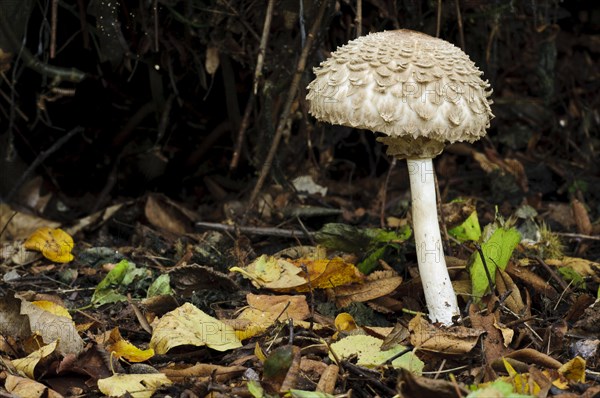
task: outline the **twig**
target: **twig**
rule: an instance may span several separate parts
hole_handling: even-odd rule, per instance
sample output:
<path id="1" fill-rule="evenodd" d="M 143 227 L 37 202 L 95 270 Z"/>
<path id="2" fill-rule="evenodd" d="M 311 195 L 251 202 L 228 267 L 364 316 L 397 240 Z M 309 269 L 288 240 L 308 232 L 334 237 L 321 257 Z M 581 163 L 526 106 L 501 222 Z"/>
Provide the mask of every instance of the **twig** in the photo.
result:
<path id="1" fill-rule="evenodd" d="M 49 53 L 50 59 L 54 59 L 56 55 L 56 42 L 57 20 L 57 16 L 58 0 L 52 0 L 51 5 L 51 23 L 50 42 L 50 46 Z"/>
<path id="2" fill-rule="evenodd" d="M 295 73 L 290 84 L 285 104 L 279 120 L 272 144 L 265 160 L 258 179 L 249 199 L 247 212 L 252 209 L 270 171 L 281 139 L 285 130 L 292 105 L 297 93 L 300 80 L 305 69 L 308 56 L 311 48 L 319 29 L 328 4 L 331 0 L 323 0 L 310 31 L 297 64 Z"/>
<path id="3" fill-rule="evenodd" d="M 356 7 L 356 36 L 358 37 L 362 36 L 362 0 L 357 0 Z"/>
<path id="4" fill-rule="evenodd" d="M 568 291 L 569 287 L 567 283 L 549 266 L 547 265 L 543 259 L 539 256 L 534 256 L 535 260 L 544 268 L 559 285 L 563 290 Z"/>
<path id="5" fill-rule="evenodd" d="M 195 226 L 206 229 L 210 229 L 223 232 L 234 232 L 238 231 L 247 234 L 265 236 L 271 236 L 289 238 L 294 238 L 305 237 L 312 240 L 315 235 L 315 232 L 296 230 L 285 230 L 276 228 L 264 227 L 248 227 L 206 222 L 197 222 Z"/>
<path id="6" fill-rule="evenodd" d="M 460 8 L 460 2 L 459 0 L 455 0 L 456 11 L 457 15 L 457 23 L 459 31 L 459 36 L 461 49 L 465 50 L 465 42 L 463 25 L 462 16 Z"/>
<path id="7" fill-rule="evenodd" d="M 83 127 L 78 126 L 63 136 L 54 143 L 51 147 L 46 150 L 41 152 L 36 158 L 29 166 L 14 185 L 11 190 L 6 197 L 5 201 L 9 202 L 24 183 L 40 164 L 42 164 L 47 158 L 61 147 L 74 136 L 80 132 L 84 131 Z"/>
<path id="8" fill-rule="evenodd" d="M 0 32 L 6 38 L 11 49 L 20 54 L 25 65 L 29 68 L 44 76 L 46 76 L 54 80 L 56 85 L 63 80 L 78 83 L 85 79 L 87 75 L 83 72 L 75 68 L 66 68 L 49 65 L 40 61 L 23 45 L 19 41 L 15 36 L 11 28 L 12 25 L 6 20 L 5 13 L 0 12 Z"/>
<path id="9" fill-rule="evenodd" d="M 438 37 L 439 39 L 441 28 L 441 24 L 442 4 L 442 0 L 438 0 L 437 5 L 437 10 L 436 29 L 436 37 Z"/>
<path id="10" fill-rule="evenodd" d="M 78 10 L 80 25 L 80 29 L 82 33 L 83 47 L 88 50 L 90 47 L 89 31 L 88 30 L 86 18 L 86 8 L 84 4 L 83 0 L 77 0 Z"/>
<path id="11" fill-rule="evenodd" d="M 485 256 L 481 247 L 479 244 L 475 244 L 475 246 L 482 261 L 482 263 L 489 285 L 490 293 L 495 294 L 499 296 L 496 291 L 496 287 L 493 281 L 489 270 L 487 264 L 485 257 Z"/>
<path id="12" fill-rule="evenodd" d="M 555 234 L 561 236 L 578 239 L 591 240 L 595 240 L 600 241 L 600 236 L 596 236 L 586 235 L 574 233 L 570 233 L 552 232 Z"/>
<path id="13" fill-rule="evenodd" d="M 253 90 L 248 99 L 245 109 L 243 117 L 238 129 L 238 134 L 234 150 L 230 164 L 230 170 L 235 170 L 238 165 L 242 147 L 250 116 L 256 94 L 257 94 L 258 86 L 262 73 L 271 24 L 275 0 L 269 0 L 266 12 L 262 35 L 260 43 L 254 77 Z"/>

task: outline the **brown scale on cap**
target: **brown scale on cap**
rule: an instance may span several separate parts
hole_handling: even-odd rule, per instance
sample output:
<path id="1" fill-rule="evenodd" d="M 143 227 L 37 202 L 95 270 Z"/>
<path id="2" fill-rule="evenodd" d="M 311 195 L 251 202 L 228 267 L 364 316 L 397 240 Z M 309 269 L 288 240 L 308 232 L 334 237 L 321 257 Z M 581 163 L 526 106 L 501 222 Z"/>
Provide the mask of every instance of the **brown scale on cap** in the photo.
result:
<path id="1" fill-rule="evenodd" d="M 310 113 L 320 121 L 383 133 L 387 136 L 378 139 L 388 146 L 388 154 L 400 158 L 432 158 L 441 153 L 446 143 L 461 141 L 473 142 L 484 136 L 492 118 L 489 83 L 481 79 L 482 73 L 462 50 L 447 41 L 409 30 L 396 30 L 370 34 L 358 38 L 339 48 L 314 71 L 316 79 L 309 84 L 307 97 Z"/>

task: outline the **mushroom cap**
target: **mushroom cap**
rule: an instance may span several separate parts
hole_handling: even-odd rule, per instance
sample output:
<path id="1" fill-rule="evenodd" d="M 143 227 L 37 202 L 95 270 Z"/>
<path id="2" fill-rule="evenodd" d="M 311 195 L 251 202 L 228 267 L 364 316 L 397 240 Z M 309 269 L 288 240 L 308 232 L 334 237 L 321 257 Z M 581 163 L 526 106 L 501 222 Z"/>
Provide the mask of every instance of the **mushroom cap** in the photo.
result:
<path id="1" fill-rule="evenodd" d="M 380 132 L 387 136 L 378 139 L 388 145 L 388 154 L 401 158 L 432 158 L 442 152 L 446 142 L 466 141 L 473 142 L 485 135 L 492 117 L 489 84 L 481 79 L 482 73 L 461 49 L 448 42 L 422 33 L 409 30 L 395 30 L 375 33 L 360 37 L 340 47 L 314 70 L 316 77 L 308 86 L 309 112 L 319 120 L 334 124 Z"/>

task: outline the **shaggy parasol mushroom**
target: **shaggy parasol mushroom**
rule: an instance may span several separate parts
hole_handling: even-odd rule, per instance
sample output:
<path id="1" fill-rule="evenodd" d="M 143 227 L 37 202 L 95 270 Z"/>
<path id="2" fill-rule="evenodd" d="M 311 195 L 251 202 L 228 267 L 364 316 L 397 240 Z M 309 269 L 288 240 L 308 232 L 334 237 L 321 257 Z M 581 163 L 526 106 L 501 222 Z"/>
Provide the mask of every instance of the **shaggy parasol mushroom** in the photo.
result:
<path id="1" fill-rule="evenodd" d="M 339 48 L 314 71 L 316 78 L 309 84 L 307 98 L 310 113 L 320 121 L 383 133 L 377 140 L 387 145 L 388 155 L 407 160 L 412 198 L 412 217 L 419 268 L 430 320 L 450 326 L 453 317 L 460 314 L 455 293 L 451 283 L 445 261 L 438 222 L 432 158 L 440 154 L 446 143 L 461 141 L 473 142 L 485 135 L 492 117 L 489 84 L 481 79 L 482 73 L 462 50 L 446 41 L 410 30 L 396 30 L 370 34 L 358 38 Z"/>

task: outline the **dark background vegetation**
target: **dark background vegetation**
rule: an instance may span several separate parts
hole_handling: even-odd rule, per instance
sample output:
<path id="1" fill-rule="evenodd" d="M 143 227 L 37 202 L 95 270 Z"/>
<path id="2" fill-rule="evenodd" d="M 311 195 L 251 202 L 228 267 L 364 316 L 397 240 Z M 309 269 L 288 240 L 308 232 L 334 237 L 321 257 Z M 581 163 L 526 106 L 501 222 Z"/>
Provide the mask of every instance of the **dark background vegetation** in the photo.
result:
<path id="1" fill-rule="evenodd" d="M 160 191 L 200 212 L 202 219 L 219 221 L 225 218 L 223 202 L 248 199 L 274 137 L 305 40 L 322 3 L 315 1 L 276 1 L 262 73 L 253 96 L 254 75 L 268 2 L 264 1 L 209 0 L 161 0 L 157 1 L 101 0 L 57 1 L 55 57 L 51 58 L 52 0 L 1 1 L 0 66 L 0 140 L 1 194 L 4 199 L 26 207 L 30 202 L 30 187 L 36 175 L 41 194 L 53 193 L 49 204 L 34 210 L 60 220 L 71 220 L 118 201 Z M 435 161 L 445 202 L 461 194 L 474 197 L 491 208 L 497 205 L 507 216 L 519 205 L 528 203 L 543 214 L 549 203 L 569 203 L 574 197 L 584 203 L 592 222 L 600 216 L 600 111 L 600 10 L 597 1 L 513 0 L 455 0 L 442 2 L 409 0 L 362 0 L 361 34 L 404 27 L 435 35 L 464 48 L 494 88 L 494 119 L 487 138 L 469 147 L 496 159 L 515 159 L 525 168 L 526 185 L 511 173 L 484 172 L 464 145 L 450 148 Z M 318 123 L 307 113 L 305 86 L 313 79 L 312 70 L 336 48 L 357 36 L 356 1 L 330 1 L 317 31 L 266 186 L 274 182 L 284 185 L 295 176 L 307 174 L 347 199 L 350 207 L 370 207 L 384 182 L 390 161 L 372 134 Z M 406 194 L 407 185 L 404 165 L 398 165 L 388 189 L 390 203 Z M 230 167 L 239 130 L 245 133 L 238 166 Z M 74 83 L 72 67 L 86 74 L 84 80 Z M 554 228 L 566 227 L 547 219 Z M 34 164 L 33 173 L 22 175 Z M 389 214 L 400 210 L 390 205 Z"/>

